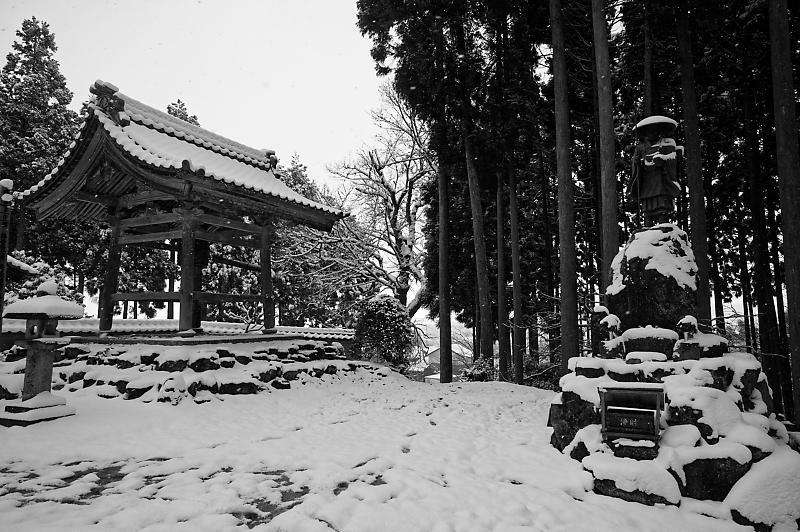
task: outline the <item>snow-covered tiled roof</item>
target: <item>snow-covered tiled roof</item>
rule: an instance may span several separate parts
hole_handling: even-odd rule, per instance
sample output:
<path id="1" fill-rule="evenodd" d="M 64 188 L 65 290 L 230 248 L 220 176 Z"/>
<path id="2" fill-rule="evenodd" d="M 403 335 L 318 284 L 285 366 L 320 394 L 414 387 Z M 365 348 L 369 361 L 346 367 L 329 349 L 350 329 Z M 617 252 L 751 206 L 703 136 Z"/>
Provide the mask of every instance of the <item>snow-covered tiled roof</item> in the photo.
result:
<path id="1" fill-rule="evenodd" d="M 285 326 L 276 326 L 276 333 L 286 335 L 301 335 L 306 338 L 313 339 L 325 339 L 348 340 L 353 339 L 355 335 L 354 329 L 340 328 L 317 328 L 307 327 Z"/>
<path id="2" fill-rule="evenodd" d="M 178 319 L 115 319 L 113 328 L 115 333 L 162 333 L 178 331 Z M 352 339 L 354 335 L 354 329 L 336 328 L 322 328 L 283 326 L 276 326 L 276 333 L 280 335 L 293 336 L 299 336 L 309 339 L 344 340 Z M 83 318 L 59 324 L 59 330 L 65 334 L 94 334 L 99 330 L 99 320 L 95 318 Z M 244 334 L 247 329 L 247 325 L 242 323 L 228 323 L 203 321 L 201 325 L 205 333 L 217 335 Z M 10 333 L 25 332 L 25 319 L 5 319 L 3 323 L 3 332 Z M 250 329 L 251 333 L 261 335 L 260 329 Z"/>
<path id="3" fill-rule="evenodd" d="M 89 113 L 69 149 L 53 171 L 30 189 L 15 193 L 18 199 L 35 193 L 53 179 L 85 132 L 92 116 L 96 117 L 105 130 L 120 148 L 137 159 L 151 166 L 167 169 L 187 169 L 192 172 L 219 181 L 344 218 L 345 213 L 338 209 L 315 202 L 294 191 L 276 177 L 273 167 L 276 161 L 273 151 L 254 149 L 194 125 L 144 104 L 122 93 L 112 84 L 99 80 L 93 84 L 91 90 L 96 96 L 88 106 Z M 114 101 L 109 105 L 109 99 Z"/>

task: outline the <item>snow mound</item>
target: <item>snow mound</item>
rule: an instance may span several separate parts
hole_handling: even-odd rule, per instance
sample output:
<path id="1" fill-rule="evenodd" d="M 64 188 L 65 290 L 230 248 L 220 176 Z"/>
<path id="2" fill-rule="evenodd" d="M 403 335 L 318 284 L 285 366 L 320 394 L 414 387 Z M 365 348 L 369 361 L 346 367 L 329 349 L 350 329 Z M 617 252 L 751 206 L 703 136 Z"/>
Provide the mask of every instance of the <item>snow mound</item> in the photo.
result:
<path id="1" fill-rule="evenodd" d="M 678 341 L 678 333 L 669 329 L 658 327 L 654 327 L 649 325 L 644 327 L 639 327 L 628 329 L 621 335 L 626 341 L 630 340 L 646 338 L 662 338 L 675 341 Z"/>
<path id="2" fill-rule="evenodd" d="M 660 442 L 662 446 L 669 447 L 679 447 L 684 446 L 689 447 L 693 447 L 698 443 L 701 438 L 700 430 L 695 426 L 688 424 L 678 425 L 670 426 L 662 433 Z"/>
<path id="3" fill-rule="evenodd" d="M 800 455 L 786 446 L 781 446 L 772 454 L 763 460 L 753 465 L 749 473 L 734 485 L 724 502 L 730 509 L 736 511 L 751 522 L 772 525 L 780 524 L 796 526 L 796 520 L 800 518 Z"/>
<path id="4" fill-rule="evenodd" d="M 592 472 L 596 479 L 604 479 L 613 481 L 617 488 L 631 493 L 637 491 L 662 497 L 669 502 L 677 504 L 681 497 L 679 486 L 673 476 L 661 465 L 653 461 L 640 461 L 628 458 L 619 458 L 612 455 L 597 452 L 582 459 L 582 465 L 587 469 Z"/>

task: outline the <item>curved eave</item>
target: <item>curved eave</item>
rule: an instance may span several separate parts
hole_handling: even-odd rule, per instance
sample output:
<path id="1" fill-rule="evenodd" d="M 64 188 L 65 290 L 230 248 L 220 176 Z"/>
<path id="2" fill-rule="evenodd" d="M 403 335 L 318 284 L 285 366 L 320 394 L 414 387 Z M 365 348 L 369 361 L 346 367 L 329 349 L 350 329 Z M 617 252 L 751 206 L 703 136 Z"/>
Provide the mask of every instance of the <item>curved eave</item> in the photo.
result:
<path id="1" fill-rule="evenodd" d="M 144 181 L 155 189 L 175 195 L 177 199 L 184 195 L 187 182 L 191 182 L 196 193 L 206 196 L 210 204 L 220 199 L 226 200 L 228 205 L 253 213 L 267 213 L 321 230 L 330 231 L 336 222 L 345 217 L 345 213 L 308 206 L 257 190 L 195 172 L 185 167 L 177 168 L 170 164 L 162 166 L 149 163 L 132 154 L 117 142 L 92 112 L 76 136 L 75 140 L 52 172 L 30 189 L 15 194 L 18 200 L 35 212 L 38 219 L 61 217 L 100 221 L 106 218 L 108 204 L 75 198 L 90 178 L 106 160 L 128 177 L 123 182 L 103 183 L 104 190 L 93 190 L 89 192 L 110 197 L 117 197 L 134 189 L 134 180 Z"/>
<path id="2" fill-rule="evenodd" d="M 256 190 L 206 176 L 203 172 L 197 172 L 184 168 L 158 166 L 144 161 L 130 153 L 121 146 L 106 132 L 108 154 L 127 174 L 136 176 L 147 182 L 156 189 L 170 192 L 176 195 L 176 199 L 184 195 L 187 183 L 192 184 L 193 194 L 204 197 L 208 206 L 220 201 L 236 210 L 243 210 L 245 215 L 270 214 L 321 230 L 330 231 L 335 223 L 345 217 L 347 214 L 329 212 L 307 206 Z"/>

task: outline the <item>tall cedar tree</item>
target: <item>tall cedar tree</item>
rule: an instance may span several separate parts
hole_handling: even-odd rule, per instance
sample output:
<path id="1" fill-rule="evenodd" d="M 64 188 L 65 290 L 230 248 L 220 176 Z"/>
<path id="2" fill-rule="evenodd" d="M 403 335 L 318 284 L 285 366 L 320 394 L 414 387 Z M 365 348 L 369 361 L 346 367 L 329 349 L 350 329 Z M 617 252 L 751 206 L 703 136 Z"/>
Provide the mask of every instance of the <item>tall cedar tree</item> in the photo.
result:
<path id="1" fill-rule="evenodd" d="M 440 383 L 450 383 L 453 379 L 451 311 L 450 261 L 449 198 L 449 181 L 450 175 L 448 162 L 443 148 L 447 143 L 447 123 L 441 118 L 445 116 L 444 102 L 438 98 L 435 115 L 440 118 L 435 123 L 433 146 L 440 146 L 437 155 L 437 182 L 438 204 L 437 218 L 438 226 L 438 316 L 440 356 Z M 435 75 L 440 78 L 444 75 L 445 65 L 443 58 L 443 47 L 441 43 L 443 36 L 441 21 L 437 21 L 435 32 L 437 43 L 434 61 Z"/>
<path id="2" fill-rule="evenodd" d="M 777 160 L 784 235 L 793 235 L 784 239 L 784 246 L 789 323 L 789 334 L 793 391 L 794 420 L 800 425 L 800 241 L 793 236 L 800 234 L 800 155 L 798 151 L 797 123 L 792 72 L 790 38 L 786 0 L 770 0 L 769 5 L 769 24 L 776 139 L 777 143 Z"/>
<path id="3" fill-rule="evenodd" d="M 57 49 L 55 37 L 47 23 L 33 18 L 23 21 L 0 75 L 0 176 L 13 179 L 16 190 L 23 190 L 35 184 L 52 170 L 72 140 L 77 128 L 78 118 L 76 113 L 68 108 L 73 96 L 54 56 Z M 12 232 L 11 245 L 21 250 L 30 250 L 46 262 L 63 267 L 64 271 L 72 276 L 81 292 L 85 286 L 93 286 L 100 271 L 105 234 L 97 223 L 78 220 L 47 220 L 34 223 L 32 216 L 19 205 L 12 218 Z"/>
<path id="4" fill-rule="evenodd" d="M 619 241 L 617 191 L 617 181 L 615 163 L 615 140 L 613 118 L 612 84 L 609 64 L 608 35 L 604 6 L 604 0 L 592 0 L 593 41 L 596 66 L 598 121 L 601 192 L 601 210 L 602 266 L 599 287 L 602 294 L 611 281 L 609 273 L 611 263 L 619 248 Z"/>
<path id="5" fill-rule="evenodd" d="M 708 245 L 706 218 L 705 195 L 702 172 L 699 123 L 694 75 L 694 63 L 689 23 L 690 19 L 688 2 L 681 0 L 677 8 L 677 35 L 680 63 L 681 82 L 685 137 L 686 141 L 686 170 L 690 199 L 691 241 L 698 268 L 697 275 L 697 317 L 702 326 L 707 327 L 711 324 Z"/>
<path id="6" fill-rule="evenodd" d="M 506 297 L 507 284 L 506 275 L 505 225 L 506 221 L 505 194 L 505 173 L 507 165 L 501 163 L 495 170 L 496 176 L 496 233 L 497 315 L 498 357 L 498 376 L 501 381 L 509 381 L 510 357 L 509 331 L 507 323 L 508 319 L 508 311 Z M 495 77 L 494 90 L 501 114 L 505 115 L 507 107 L 504 103 L 504 95 L 502 91 L 504 84 L 505 46 L 508 16 L 506 12 L 506 6 L 504 2 L 498 2 L 496 12 L 492 18 L 495 26 L 494 44 L 493 48 L 495 52 Z"/>
<path id="7" fill-rule="evenodd" d="M 472 97 L 472 84 L 474 67 L 471 63 L 471 54 L 467 47 L 463 13 L 459 13 L 451 22 L 451 31 L 454 37 L 456 54 L 456 68 L 460 90 L 456 101 L 459 106 L 460 130 L 468 184 L 472 225 L 480 331 L 480 355 L 489 365 L 493 365 L 493 349 L 494 331 L 489 290 L 489 276 L 481 190 L 476 161 L 478 154 L 475 150 L 474 137 L 474 125 Z"/>
<path id="8" fill-rule="evenodd" d="M 555 93 L 556 147 L 558 186 L 559 238 L 561 289 L 561 372 L 566 374 L 568 359 L 579 355 L 577 297 L 577 284 L 575 238 L 575 223 L 573 185 L 570 157 L 570 144 L 569 107 L 567 85 L 568 81 L 564 46 L 562 9 L 560 0 L 549 0 L 552 35 L 553 63 L 553 74 Z"/>
<path id="9" fill-rule="evenodd" d="M 59 70 L 59 63 L 53 58 L 57 49 L 55 38 L 47 23 L 33 17 L 23 21 L 0 75 L 0 176 L 13 179 L 16 190 L 24 190 L 41 180 L 54 166 L 71 141 L 77 127 L 77 114 L 68 108 L 73 96 Z M 17 235 L 12 241 L 19 248 L 24 247 L 26 229 L 32 220 L 28 214 L 18 210 L 12 229 Z"/>

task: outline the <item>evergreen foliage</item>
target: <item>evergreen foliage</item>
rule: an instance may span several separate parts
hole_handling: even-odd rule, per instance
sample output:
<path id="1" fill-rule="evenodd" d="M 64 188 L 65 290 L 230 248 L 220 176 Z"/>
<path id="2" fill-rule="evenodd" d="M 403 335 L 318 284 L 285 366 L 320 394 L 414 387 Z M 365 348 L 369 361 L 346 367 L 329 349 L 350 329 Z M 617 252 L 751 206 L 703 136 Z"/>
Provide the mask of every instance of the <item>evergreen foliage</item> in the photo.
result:
<path id="1" fill-rule="evenodd" d="M 413 326 L 404 305 L 395 298 L 388 294 L 381 294 L 360 304 L 355 326 L 354 350 L 359 354 L 362 359 L 383 362 L 404 371 L 408 364 L 408 358 L 412 349 L 415 335 Z"/>
<path id="2" fill-rule="evenodd" d="M 6 57 L 7 62 L 0 73 L 0 175 L 14 178 L 16 190 L 23 190 L 38 182 L 53 168 L 75 133 L 77 122 L 77 114 L 68 108 L 73 96 L 67 86 L 54 55 L 57 49 L 55 38 L 47 23 L 33 17 L 24 21 L 10 52 Z"/>
<path id="3" fill-rule="evenodd" d="M 168 114 L 169 114 L 196 126 L 201 126 L 196 115 L 190 115 L 186 105 L 181 99 L 177 99 L 176 101 L 168 105 L 167 110 Z"/>

